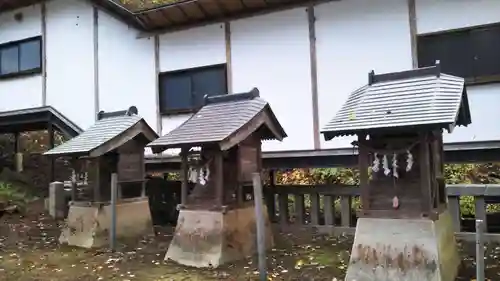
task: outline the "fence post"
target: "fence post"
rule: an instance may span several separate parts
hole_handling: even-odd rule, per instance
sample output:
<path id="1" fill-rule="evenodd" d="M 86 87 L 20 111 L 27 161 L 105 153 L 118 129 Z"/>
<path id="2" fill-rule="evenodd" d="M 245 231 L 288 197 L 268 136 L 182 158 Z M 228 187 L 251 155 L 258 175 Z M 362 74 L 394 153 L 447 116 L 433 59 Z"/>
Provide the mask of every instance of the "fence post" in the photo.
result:
<path id="1" fill-rule="evenodd" d="M 117 193 L 118 187 L 117 175 L 118 174 L 114 173 L 111 176 L 111 200 L 110 204 L 111 210 L 111 215 L 110 236 L 110 247 L 113 252 L 116 248 L 116 207 L 118 192 Z"/>
<path id="2" fill-rule="evenodd" d="M 479 281 L 485 281 L 484 270 L 484 242 L 483 237 L 484 225 L 484 221 L 477 218 L 476 223 L 476 280 Z"/>
<path id="3" fill-rule="evenodd" d="M 263 201 L 262 186 L 261 177 L 260 173 L 253 173 L 253 178 L 252 176 L 254 193 L 255 214 L 256 218 L 257 238 L 258 256 L 258 260 L 260 275 L 260 281 L 267 281 L 266 256 L 265 251 L 266 247 L 265 234 L 265 227 L 263 209 Z"/>

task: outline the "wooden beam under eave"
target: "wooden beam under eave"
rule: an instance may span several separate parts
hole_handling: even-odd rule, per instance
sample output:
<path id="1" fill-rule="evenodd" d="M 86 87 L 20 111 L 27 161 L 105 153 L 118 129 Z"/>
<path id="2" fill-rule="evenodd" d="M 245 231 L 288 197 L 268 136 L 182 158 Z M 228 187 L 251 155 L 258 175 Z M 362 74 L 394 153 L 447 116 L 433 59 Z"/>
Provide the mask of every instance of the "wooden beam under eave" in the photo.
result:
<path id="1" fill-rule="evenodd" d="M 266 8 L 267 7 L 256 9 L 249 9 L 242 12 L 237 13 L 223 17 L 219 17 L 209 18 L 184 24 L 179 24 L 155 30 L 152 30 L 144 32 L 140 32 L 137 38 L 139 39 L 143 38 L 147 38 L 155 35 L 178 31 L 185 30 L 192 28 L 204 26 L 218 23 L 228 21 L 230 21 L 273 13 L 292 9 L 301 7 L 314 6 L 325 3 L 335 1 L 341 1 L 339 0 L 305 0 L 298 2 L 291 2 Z"/>

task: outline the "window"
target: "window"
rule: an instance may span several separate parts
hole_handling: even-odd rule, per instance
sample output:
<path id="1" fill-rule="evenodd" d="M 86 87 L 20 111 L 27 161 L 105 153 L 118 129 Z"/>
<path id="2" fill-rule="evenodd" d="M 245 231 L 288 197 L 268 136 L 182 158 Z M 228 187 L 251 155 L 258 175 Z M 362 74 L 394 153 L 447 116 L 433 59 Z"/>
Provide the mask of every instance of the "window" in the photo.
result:
<path id="1" fill-rule="evenodd" d="M 500 82 L 500 41 L 500 25 L 483 27 L 430 35 L 419 36 L 418 41 L 418 53 L 419 67 L 430 66 L 434 65 L 436 60 L 440 60 L 442 72 L 466 78 L 467 83 Z"/>
<path id="2" fill-rule="evenodd" d="M 25 74 L 40 73 L 41 71 L 41 37 L 36 37 L 0 45 L 0 78 L 14 77 Z"/>
<path id="3" fill-rule="evenodd" d="M 203 104 L 203 99 L 205 95 L 211 96 L 216 95 L 227 94 L 226 71 L 226 66 L 225 64 L 178 71 L 162 73 L 159 78 L 160 100 L 160 110 L 162 114 L 190 113 L 200 108 Z"/>

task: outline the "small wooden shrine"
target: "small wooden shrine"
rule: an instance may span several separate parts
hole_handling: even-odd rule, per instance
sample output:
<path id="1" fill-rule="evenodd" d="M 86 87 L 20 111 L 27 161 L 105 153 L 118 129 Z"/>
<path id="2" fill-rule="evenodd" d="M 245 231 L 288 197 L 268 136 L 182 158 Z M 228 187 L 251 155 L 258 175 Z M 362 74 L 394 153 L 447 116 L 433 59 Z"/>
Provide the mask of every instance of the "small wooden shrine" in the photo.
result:
<path id="1" fill-rule="evenodd" d="M 152 128 L 138 114 L 137 107 L 131 107 L 127 110 L 112 112 L 99 112 L 96 123 L 78 136 L 46 152 L 45 155 L 56 157 L 70 157 L 76 172 L 86 170 L 90 176 L 86 179 L 87 186 L 77 186 L 74 175 L 72 187 L 72 195 L 66 225 L 60 237 L 60 242 L 82 247 L 99 247 L 108 243 L 108 233 L 110 222 L 111 209 L 110 205 L 111 193 L 111 180 L 113 172 L 117 174 L 118 197 L 117 208 L 117 237 L 134 237 L 153 232 L 148 199 L 145 194 L 145 176 L 144 153 L 145 145 L 158 137 Z"/>
<path id="2" fill-rule="evenodd" d="M 450 214 L 447 210 L 447 199 L 444 181 L 443 148 L 443 128 L 451 133 L 455 126 L 471 124 L 471 120 L 464 79 L 442 73 L 438 63 L 436 66 L 401 72 L 375 75 L 373 71 L 369 74 L 369 83 L 351 94 L 346 103 L 322 131 L 326 140 L 341 136 L 357 135 L 358 140 L 352 143 L 358 148 L 362 207 L 357 224 L 354 244 L 345 281 L 397 281 L 421 281 L 430 280 L 451 281 L 456 279 L 459 260 Z"/>
<path id="3" fill-rule="evenodd" d="M 243 188 L 252 184 L 252 173 L 261 171 L 261 141 L 273 139 L 282 140 L 286 135 L 267 102 L 260 98 L 258 89 L 254 89 L 247 93 L 205 97 L 204 106 L 190 118 L 174 130 L 149 144 L 155 154 L 173 148 L 180 148 L 182 161 L 182 193 L 178 221 L 174 237 L 166 254 L 166 258 L 188 266 L 203 267 L 216 267 L 223 263 L 243 258 L 254 253 L 257 248 L 256 242 L 255 215 L 253 200 L 248 200 Z M 273 244 L 271 230 L 267 227 L 267 244 L 270 248 Z M 269 221 L 266 216 L 267 226 Z"/>

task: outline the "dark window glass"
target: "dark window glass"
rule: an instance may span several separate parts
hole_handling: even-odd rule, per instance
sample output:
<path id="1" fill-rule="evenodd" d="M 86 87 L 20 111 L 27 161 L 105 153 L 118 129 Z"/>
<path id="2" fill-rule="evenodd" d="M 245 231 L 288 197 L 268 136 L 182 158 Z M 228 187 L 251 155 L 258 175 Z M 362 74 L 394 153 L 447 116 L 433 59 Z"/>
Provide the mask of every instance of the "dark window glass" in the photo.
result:
<path id="1" fill-rule="evenodd" d="M 40 45 L 40 41 L 36 40 L 37 41 L 32 41 L 21 43 L 19 47 L 20 53 L 20 66 L 19 64 L 20 71 L 32 70 L 33 69 L 40 68 L 41 66 L 40 51 L 41 47 Z"/>
<path id="2" fill-rule="evenodd" d="M 436 60 L 441 60 L 442 72 L 466 78 L 471 82 L 500 82 L 500 26 L 496 26 L 491 26 L 444 33 L 440 34 L 421 36 L 418 39 L 418 58 L 420 67 L 434 65 Z"/>
<path id="3" fill-rule="evenodd" d="M 500 26 L 492 27 L 474 30 L 470 31 L 470 39 L 473 46 L 473 52 L 472 56 L 474 61 L 474 72 L 475 76 L 488 76 L 500 74 Z"/>
<path id="4" fill-rule="evenodd" d="M 173 76 L 167 77 L 161 81 L 162 95 L 162 105 L 164 109 L 171 110 L 175 110 L 188 109 L 192 107 L 191 86 L 191 80 L 189 76 L 181 75 L 171 75 Z"/>
<path id="5" fill-rule="evenodd" d="M 203 105 L 203 99 L 205 95 L 209 96 L 227 94 L 226 75 L 225 65 L 218 65 L 216 66 L 185 70 L 179 72 L 165 73 L 160 76 L 160 91 L 161 113 L 189 112 L 197 109 Z"/>
<path id="6" fill-rule="evenodd" d="M 18 46 L 13 46 L 1 49 L 0 50 L 0 74 L 10 74 L 15 73 L 19 71 L 19 51 Z"/>
<path id="7" fill-rule="evenodd" d="M 205 95 L 211 96 L 218 95 L 226 94 L 227 90 L 225 69 L 221 68 L 213 68 L 193 73 L 192 77 L 194 101 L 196 106 L 200 106 L 203 105 L 203 99 Z"/>
<path id="8" fill-rule="evenodd" d="M 435 65 L 436 60 L 439 60 L 442 67 L 442 72 L 462 77 L 473 77 L 473 67 L 472 54 L 468 32 L 454 32 L 435 36 L 424 37 L 419 40 L 418 49 L 419 67 Z"/>
<path id="9" fill-rule="evenodd" d="M 29 74 L 39 72 L 41 72 L 41 37 L 30 39 L 14 42 L 9 42 L 0 46 L 0 77 L 4 76 L 9 77 L 19 74 Z"/>

